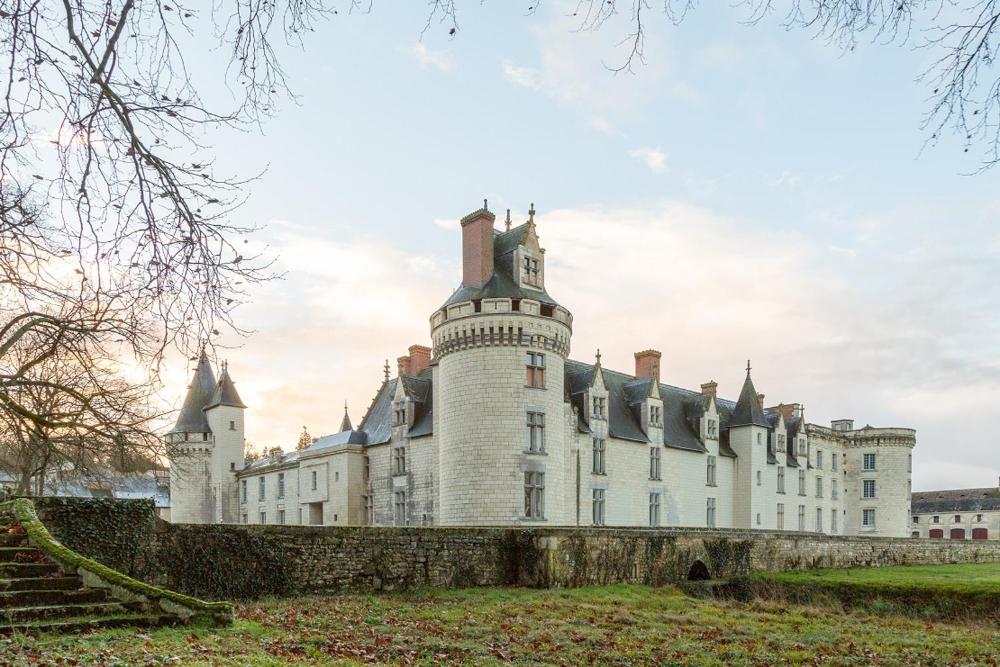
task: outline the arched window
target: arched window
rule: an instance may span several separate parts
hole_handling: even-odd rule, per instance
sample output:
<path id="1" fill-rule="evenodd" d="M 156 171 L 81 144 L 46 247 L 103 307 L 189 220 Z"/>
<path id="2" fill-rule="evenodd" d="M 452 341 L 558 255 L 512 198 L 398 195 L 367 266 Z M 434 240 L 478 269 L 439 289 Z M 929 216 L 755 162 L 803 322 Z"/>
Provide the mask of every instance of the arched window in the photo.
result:
<path id="1" fill-rule="evenodd" d="M 972 540 L 984 540 L 988 539 L 988 530 L 985 528 L 974 528 L 972 531 Z"/>
<path id="2" fill-rule="evenodd" d="M 934 528 L 929 531 L 929 538 L 935 539 L 939 539 L 943 538 L 943 529 L 938 528 Z"/>
<path id="3" fill-rule="evenodd" d="M 950 532 L 949 538 L 953 540 L 965 540 L 965 530 L 961 528 L 952 528 Z"/>

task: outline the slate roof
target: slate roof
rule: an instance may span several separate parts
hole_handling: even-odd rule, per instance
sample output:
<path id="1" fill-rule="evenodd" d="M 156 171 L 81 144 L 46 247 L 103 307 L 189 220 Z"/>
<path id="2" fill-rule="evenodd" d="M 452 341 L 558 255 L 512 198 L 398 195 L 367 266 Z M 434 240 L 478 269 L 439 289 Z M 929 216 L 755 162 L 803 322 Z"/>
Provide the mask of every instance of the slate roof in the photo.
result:
<path id="1" fill-rule="evenodd" d="M 548 305 L 559 305 L 544 289 L 537 289 L 519 286 L 516 277 L 512 272 L 518 269 L 514 265 L 512 254 L 521 243 L 531 223 L 525 223 L 508 231 L 500 232 L 494 229 L 494 273 L 488 282 L 482 287 L 475 287 L 462 285 L 448 298 L 443 307 L 472 300 L 488 298 L 523 298 L 532 299 Z"/>
<path id="2" fill-rule="evenodd" d="M 921 492 L 913 492 L 911 498 L 911 510 L 913 514 L 924 514 L 958 512 L 993 511 L 1000 511 L 1000 487 Z"/>
<path id="3" fill-rule="evenodd" d="M 208 403 L 203 409 L 219 406 L 229 406 L 242 408 L 246 408 L 241 399 L 229 374 L 228 369 L 224 367 L 222 373 L 214 390 L 211 398 Z"/>
<path id="4" fill-rule="evenodd" d="M 210 362 L 207 355 L 203 349 L 176 423 L 170 433 L 207 433 L 211 432 L 204 410 L 209 404 L 215 394 L 216 382 Z"/>
<path id="5" fill-rule="evenodd" d="M 730 427 L 753 425 L 765 427 L 771 427 L 765 416 L 748 369 L 745 381 L 729 422 Z"/>

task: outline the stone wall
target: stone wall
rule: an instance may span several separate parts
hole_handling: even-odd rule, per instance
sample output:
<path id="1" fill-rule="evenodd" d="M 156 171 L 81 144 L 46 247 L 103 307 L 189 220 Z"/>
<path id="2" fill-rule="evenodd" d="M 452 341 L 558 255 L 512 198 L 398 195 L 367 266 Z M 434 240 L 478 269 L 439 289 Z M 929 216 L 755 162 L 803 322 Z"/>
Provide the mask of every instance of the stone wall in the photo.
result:
<path id="1" fill-rule="evenodd" d="M 187 593 L 217 598 L 248 597 L 264 594 L 331 592 L 347 590 L 396 590 L 420 586 L 459 587 L 497 585 L 556 587 L 633 582 L 657 585 L 685 580 L 703 565 L 710 577 L 726 577 L 756 571 L 778 571 L 823 567 L 859 567 L 910 564 L 1000 562 L 1000 541 L 959 541 L 904 538 L 839 537 L 788 532 L 692 529 L 456 528 L 426 527 L 396 528 L 309 526 L 168 524 L 154 517 L 149 503 L 148 515 L 128 537 L 141 543 L 132 567 L 125 563 L 111 563 L 140 578 Z M 73 536 L 75 530 L 66 517 L 85 523 L 108 512 L 102 503 L 89 503 L 70 514 L 43 511 L 42 520 L 59 540 Z M 97 560 L 113 550 L 101 548 L 98 538 L 102 533 L 110 545 L 121 541 L 114 523 L 106 523 L 72 546 Z"/>

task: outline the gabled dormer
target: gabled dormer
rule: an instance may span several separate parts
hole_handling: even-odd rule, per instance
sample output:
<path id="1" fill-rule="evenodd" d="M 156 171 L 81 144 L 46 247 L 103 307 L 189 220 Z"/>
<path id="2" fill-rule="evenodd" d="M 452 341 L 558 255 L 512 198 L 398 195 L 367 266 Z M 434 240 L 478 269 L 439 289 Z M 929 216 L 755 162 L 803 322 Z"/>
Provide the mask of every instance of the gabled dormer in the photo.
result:
<path id="1" fill-rule="evenodd" d="M 529 217 L 526 227 L 519 244 L 514 254 L 517 280 L 519 286 L 524 289 L 544 291 L 545 287 L 544 278 L 544 249 L 540 247 L 534 220 L 535 211 L 533 202 L 529 211 Z"/>
<path id="2" fill-rule="evenodd" d="M 720 430 L 719 426 L 720 420 L 717 403 L 715 395 L 708 395 L 706 398 L 705 408 L 699 424 L 700 436 L 703 442 L 710 441 L 718 441 Z"/>
<path id="3" fill-rule="evenodd" d="M 776 416 L 773 427 L 773 448 L 775 456 L 779 462 L 783 465 L 785 461 L 788 449 L 787 430 L 787 426 L 783 412 L 779 411 Z"/>
<path id="4" fill-rule="evenodd" d="M 394 440 L 406 437 L 408 429 L 413 425 L 415 413 L 414 403 L 412 399 L 405 390 L 404 381 L 402 376 L 397 379 L 395 389 L 393 393 L 391 404 L 392 415 L 391 419 L 392 431 Z"/>
<path id="5" fill-rule="evenodd" d="M 605 382 L 600 360 L 601 356 L 599 349 L 596 354 L 596 360 L 591 377 L 591 382 L 584 395 L 584 412 L 586 420 L 592 429 L 602 424 L 604 433 L 607 434 L 607 424 L 609 417 L 609 393 Z"/>

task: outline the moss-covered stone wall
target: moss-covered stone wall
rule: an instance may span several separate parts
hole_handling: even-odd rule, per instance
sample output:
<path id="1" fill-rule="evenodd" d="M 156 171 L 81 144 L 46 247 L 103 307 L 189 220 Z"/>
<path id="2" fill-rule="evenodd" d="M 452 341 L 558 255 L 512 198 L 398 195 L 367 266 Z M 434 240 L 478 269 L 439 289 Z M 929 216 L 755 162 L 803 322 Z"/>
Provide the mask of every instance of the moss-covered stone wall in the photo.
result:
<path id="1" fill-rule="evenodd" d="M 172 525 L 134 509 L 136 525 L 128 524 L 130 512 L 110 512 L 98 503 L 72 511 L 46 509 L 43 501 L 40 514 L 51 532 L 80 552 L 136 577 L 188 594 L 211 599 L 256 597 L 261 595 L 350 590 L 396 590 L 419 586 L 461 587 L 491 585 L 562 587 L 637 581 L 655 585 L 683 581 L 694 575 L 722 578 L 757 571 L 778 571 L 822 567 L 843 567 L 980 562 L 1000 562 L 1000 541 L 960 541 L 895 538 L 836 537 L 789 532 L 689 529 L 539 528 L 403 528 L 207 525 Z M 100 529 L 79 527 L 77 521 L 95 521 Z"/>

